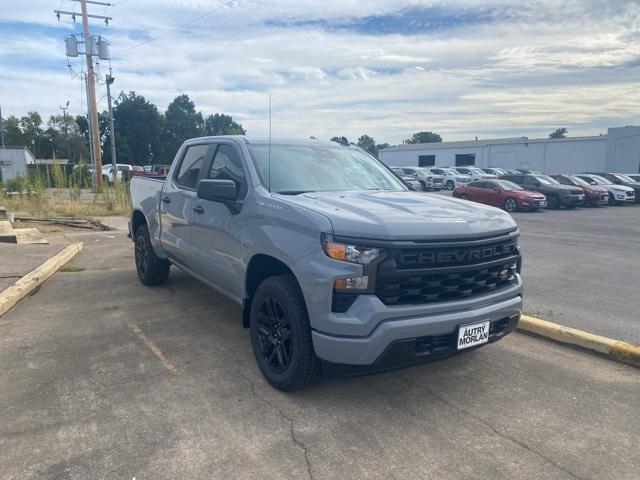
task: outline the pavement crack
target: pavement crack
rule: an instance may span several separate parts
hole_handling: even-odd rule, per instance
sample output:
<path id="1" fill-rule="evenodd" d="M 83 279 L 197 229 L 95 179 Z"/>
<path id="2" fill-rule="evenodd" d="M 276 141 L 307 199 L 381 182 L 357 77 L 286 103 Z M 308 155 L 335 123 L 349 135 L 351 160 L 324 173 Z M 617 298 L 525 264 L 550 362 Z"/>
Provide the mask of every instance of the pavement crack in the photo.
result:
<path id="1" fill-rule="evenodd" d="M 515 444 L 541 458 L 558 469 L 562 471 L 571 477 L 578 480 L 582 480 L 582 478 L 542 453 L 534 449 L 525 443 L 499 430 L 481 417 L 466 410 L 452 403 L 439 395 L 436 394 L 424 385 L 415 383 L 403 377 L 404 382 L 424 391 L 430 396 L 440 401 L 450 408 L 455 410 L 476 420 L 488 428 L 494 433 L 500 437 L 505 439 Z"/>
<path id="2" fill-rule="evenodd" d="M 236 362 L 240 376 L 248 382 L 250 390 L 253 396 L 267 405 L 277 412 L 281 417 L 289 423 L 289 436 L 293 444 L 303 451 L 308 477 L 312 480 L 314 480 L 314 477 L 311 464 L 309 457 L 309 450 L 305 443 L 300 439 L 298 437 L 295 432 L 295 422 L 293 418 L 287 414 L 278 406 L 262 396 L 256 391 L 256 387 L 253 380 L 243 372 L 233 349 L 231 350 L 232 354 Z"/>

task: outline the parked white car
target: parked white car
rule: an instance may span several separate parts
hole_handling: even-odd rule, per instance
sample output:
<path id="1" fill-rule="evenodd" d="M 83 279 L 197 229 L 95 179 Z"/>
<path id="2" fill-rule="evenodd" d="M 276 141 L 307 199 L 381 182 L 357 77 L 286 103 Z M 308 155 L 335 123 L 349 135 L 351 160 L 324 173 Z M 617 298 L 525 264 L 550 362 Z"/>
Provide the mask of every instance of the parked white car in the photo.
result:
<path id="1" fill-rule="evenodd" d="M 134 166 L 129 164 L 116 164 L 116 176 L 118 180 L 129 180 L 131 177 L 131 171 L 135 170 L 144 171 L 142 167 L 138 166 Z M 113 176 L 112 172 L 113 166 L 109 163 L 103 165 L 102 169 L 103 181 L 106 184 L 111 184 L 113 180 Z"/>
<path id="2" fill-rule="evenodd" d="M 471 180 L 470 176 L 461 174 L 451 168 L 437 167 L 422 167 L 428 170 L 433 174 L 443 176 L 444 180 L 444 187 L 450 190 L 452 190 L 459 186 L 469 183 Z"/>
<path id="3" fill-rule="evenodd" d="M 400 167 L 405 174 L 414 178 L 420 183 L 422 190 L 426 191 L 429 190 L 439 190 L 444 188 L 444 177 L 440 175 L 436 175 L 432 173 L 427 169 L 423 167 Z"/>
<path id="4" fill-rule="evenodd" d="M 453 169 L 460 174 L 469 176 L 471 179 L 471 181 L 485 180 L 490 179 L 496 179 L 497 177 L 496 175 L 487 173 L 477 167 L 468 166 L 470 167 L 454 167 Z"/>
<path id="5" fill-rule="evenodd" d="M 405 184 L 409 185 L 413 190 L 418 191 L 422 190 L 422 187 L 419 181 L 415 177 L 405 174 L 402 168 L 395 167 L 391 170 L 398 175 Z"/>

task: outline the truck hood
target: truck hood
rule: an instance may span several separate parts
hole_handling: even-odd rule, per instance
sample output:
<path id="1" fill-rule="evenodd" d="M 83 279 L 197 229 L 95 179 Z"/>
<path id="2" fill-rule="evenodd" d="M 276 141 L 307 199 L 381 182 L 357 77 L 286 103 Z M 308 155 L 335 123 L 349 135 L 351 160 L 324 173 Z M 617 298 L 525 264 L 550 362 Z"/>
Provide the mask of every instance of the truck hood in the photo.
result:
<path id="1" fill-rule="evenodd" d="M 377 239 L 425 239 L 462 238 L 498 234 L 516 229 L 517 225 L 509 214 L 496 208 L 443 196 L 414 192 L 377 192 L 317 192 L 285 197 L 287 201 L 322 214 L 328 217 L 333 226 L 335 235 Z"/>

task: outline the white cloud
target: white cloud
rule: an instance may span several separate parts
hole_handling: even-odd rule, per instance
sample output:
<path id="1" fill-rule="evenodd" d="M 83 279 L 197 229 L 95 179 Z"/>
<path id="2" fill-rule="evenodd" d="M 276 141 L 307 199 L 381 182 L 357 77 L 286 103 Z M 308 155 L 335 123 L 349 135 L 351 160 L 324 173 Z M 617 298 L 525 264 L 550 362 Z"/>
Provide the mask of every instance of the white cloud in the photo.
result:
<path id="1" fill-rule="evenodd" d="M 640 9 L 634 2 L 617 2 L 615 9 L 600 1 L 537 2 L 425 1 L 331 0 L 320 3 L 304 0 L 272 1 L 240 0 L 219 12 L 143 46 L 116 54 L 221 5 L 216 1 L 134 1 L 108 10 L 115 20 L 103 33 L 111 40 L 116 89 L 140 93 L 163 109 L 178 94 L 187 93 L 205 113 L 222 112 L 234 115 L 253 135 L 266 133 L 268 92 L 273 92 L 273 132 L 280 135 L 329 137 L 339 134 L 354 138 L 366 132 L 380 142 L 397 143 L 419 129 L 435 130 L 448 140 L 508 134 L 545 135 L 551 127 L 568 126 L 571 134 L 600 133 L 613 124 L 639 123 L 640 90 L 634 87 L 640 65 L 639 31 Z M 80 84 L 66 73 L 61 31 L 48 31 L 57 25 L 50 1 L 34 1 L 19 10 L 3 13 L 4 21 L 13 26 L 7 42 L 0 45 L 0 96 L 4 112 L 20 114 L 35 109 L 47 114 L 58 112 L 58 105 L 72 99 L 72 108 L 79 108 Z M 265 20 L 296 21 L 324 20 L 329 24 L 347 23 L 373 15 L 392 14 L 419 5 L 452 12 L 452 24 L 407 35 L 366 33 L 356 28 L 325 28 L 305 24 L 280 28 L 266 25 Z M 481 10 L 490 18 L 457 26 L 454 20 Z M 22 34 L 37 23 L 46 35 Z M 75 8 L 74 2 L 66 1 L 64 9 Z"/>

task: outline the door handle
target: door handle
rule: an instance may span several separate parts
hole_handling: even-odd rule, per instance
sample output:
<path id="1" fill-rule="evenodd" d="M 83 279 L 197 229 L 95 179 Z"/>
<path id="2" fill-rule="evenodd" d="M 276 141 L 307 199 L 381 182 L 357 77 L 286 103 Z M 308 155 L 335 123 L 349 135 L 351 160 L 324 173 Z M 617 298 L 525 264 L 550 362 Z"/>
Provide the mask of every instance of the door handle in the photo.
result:
<path id="1" fill-rule="evenodd" d="M 166 196 L 165 196 L 161 198 L 161 201 L 164 203 L 170 203 L 171 201 L 170 197 Z"/>
<path id="2" fill-rule="evenodd" d="M 201 214 L 205 212 L 205 210 L 202 206 L 198 205 L 198 206 L 193 207 L 193 211 L 197 213 Z"/>

